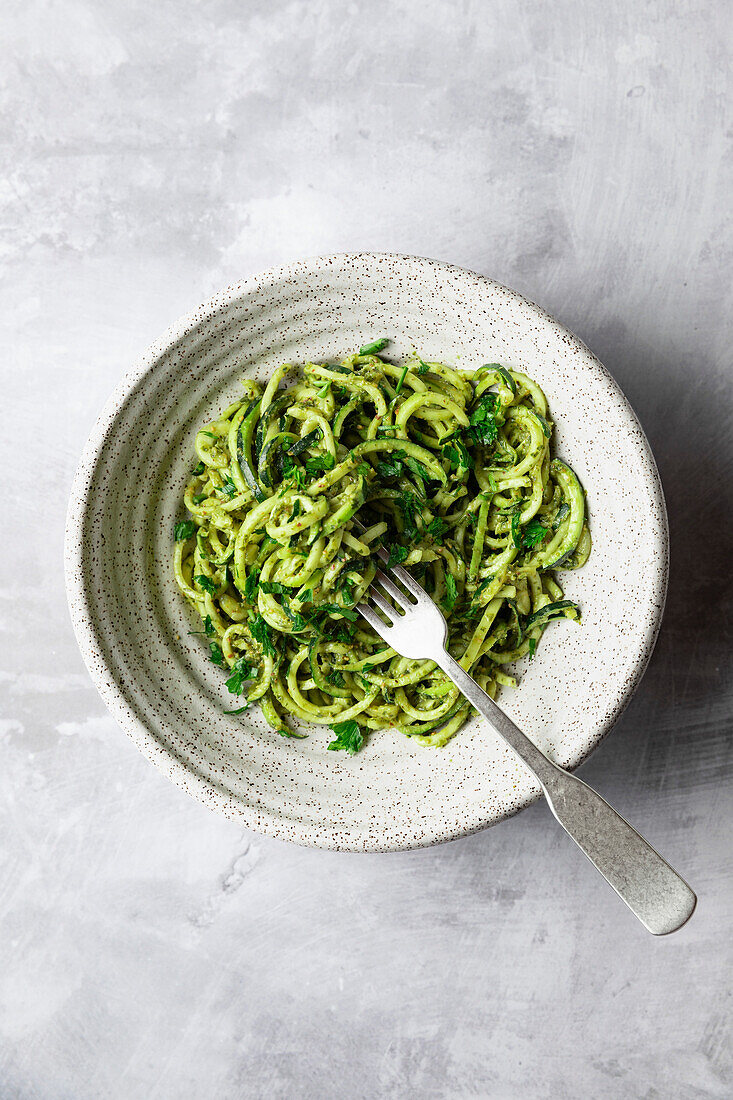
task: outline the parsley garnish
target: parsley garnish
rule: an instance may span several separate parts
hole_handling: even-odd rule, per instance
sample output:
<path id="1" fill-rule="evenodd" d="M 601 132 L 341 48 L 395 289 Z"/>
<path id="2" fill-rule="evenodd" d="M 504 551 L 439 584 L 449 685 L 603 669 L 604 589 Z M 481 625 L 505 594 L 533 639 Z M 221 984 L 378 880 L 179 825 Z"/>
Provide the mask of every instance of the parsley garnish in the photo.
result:
<path id="1" fill-rule="evenodd" d="M 230 693 L 239 694 L 243 691 L 243 686 L 246 681 L 256 677 L 256 671 L 247 658 L 243 656 L 236 661 L 232 667 L 230 676 L 226 681 L 226 685 Z"/>
<path id="2" fill-rule="evenodd" d="M 238 491 L 236 486 L 231 477 L 227 477 L 223 485 L 219 489 L 218 491 L 227 498 L 231 499 L 236 496 Z"/>
<path id="3" fill-rule="evenodd" d="M 377 354 L 384 349 L 389 342 L 388 338 L 380 338 L 372 343 L 362 346 L 359 350 L 359 355 L 362 356 Z"/>
<path id="4" fill-rule="evenodd" d="M 248 574 L 245 581 L 244 590 L 244 596 L 247 601 L 252 602 L 254 599 L 258 585 L 260 570 L 257 568 L 253 568 Z"/>
<path id="5" fill-rule="evenodd" d="M 390 461 L 382 461 L 378 462 L 376 467 L 378 475 L 383 478 L 391 478 L 401 476 L 403 467 L 399 455 L 405 452 L 398 452 Z"/>
<path id="6" fill-rule="evenodd" d="M 223 653 L 220 645 L 216 642 L 210 642 L 210 659 L 215 665 L 220 666 L 223 664 Z"/>
<path id="7" fill-rule="evenodd" d="M 183 541 L 191 537 L 197 528 L 194 522 L 190 520 L 186 520 L 179 523 L 176 523 L 174 527 L 174 535 L 175 541 Z"/>
<path id="8" fill-rule="evenodd" d="M 264 654 L 274 657 L 276 656 L 276 651 L 272 642 L 270 631 L 270 627 L 261 615 L 257 614 L 254 619 L 249 622 L 250 631 L 255 640 L 261 645 Z"/>
<path id="9" fill-rule="evenodd" d="M 358 618 L 358 613 L 354 611 L 336 604 L 326 603 L 318 605 L 316 609 L 317 612 L 326 612 L 330 614 L 338 614 L 351 621 L 356 621 Z"/>
<path id="10" fill-rule="evenodd" d="M 423 375 L 429 371 L 429 367 L 427 363 L 425 363 L 422 359 L 418 357 L 419 366 L 417 371 L 418 375 Z"/>
<path id="11" fill-rule="evenodd" d="M 443 447 L 443 453 L 450 463 L 451 467 L 462 468 L 467 470 L 473 468 L 473 461 L 467 449 L 462 440 L 456 438 Z"/>
<path id="12" fill-rule="evenodd" d="M 288 587 L 278 582 L 263 581 L 259 583 L 259 587 L 264 593 L 271 594 L 278 594 L 288 596 L 293 594 L 293 587 Z"/>
<path id="13" fill-rule="evenodd" d="M 537 519 L 532 519 L 525 528 L 522 537 L 522 545 L 527 548 L 532 547 L 542 542 L 548 533 L 548 529 L 543 526 Z"/>
<path id="14" fill-rule="evenodd" d="M 419 461 L 410 456 L 409 456 L 404 459 L 405 464 L 409 469 L 418 479 L 426 483 L 430 481 L 431 477 L 427 470 L 422 465 Z"/>
<path id="15" fill-rule="evenodd" d="M 470 427 L 465 432 L 465 437 L 475 444 L 490 445 L 496 441 L 498 433 L 497 423 L 495 417 L 498 402 L 497 395 L 490 393 L 486 393 L 480 399 L 478 403 L 469 416 Z"/>
<path id="16" fill-rule="evenodd" d="M 204 620 L 204 631 L 199 631 L 189 632 L 189 635 L 193 636 L 198 635 L 204 635 L 211 638 L 216 636 L 216 632 L 212 622 L 211 618 L 208 614 Z"/>
<path id="17" fill-rule="evenodd" d="M 408 549 L 397 544 L 393 544 L 387 547 L 389 554 L 387 565 L 389 569 L 396 564 L 399 564 L 405 561 L 408 555 Z"/>
<path id="18" fill-rule="evenodd" d="M 312 476 L 316 476 L 333 468 L 335 464 L 334 456 L 329 453 L 324 454 L 307 458 L 305 462 L 305 466 L 306 472 Z"/>
<path id="19" fill-rule="evenodd" d="M 447 611 L 450 612 L 453 608 L 457 599 L 457 588 L 455 580 L 451 573 L 446 574 L 446 594 L 442 602 Z"/>
<path id="20" fill-rule="evenodd" d="M 543 526 L 536 518 L 531 520 L 526 526 L 523 531 L 520 531 L 519 520 L 519 511 L 516 511 L 512 517 L 511 524 L 511 534 L 513 543 L 516 548 L 530 548 L 542 542 L 548 533 L 548 529 Z"/>
<path id="21" fill-rule="evenodd" d="M 400 376 L 395 392 L 395 397 L 397 397 L 401 390 L 405 380 L 408 371 L 408 367 L 409 366 L 405 365 Z"/>
<path id="22" fill-rule="evenodd" d="M 409 492 L 405 492 L 395 500 L 402 513 L 404 524 L 404 533 L 411 538 L 418 538 L 419 532 L 416 523 L 416 516 L 419 510 L 419 503 L 414 493 Z"/>
<path id="23" fill-rule="evenodd" d="M 441 541 L 443 535 L 447 529 L 448 525 L 441 517 L 435 517 L 427 526 L 426 530 L 428 534 L 430 534 L 436 542 Z"/>
<path id="24" fill-rule="evenodd" d="M 200 588 L 212 595 L 217 592 L 217 585 L 208 577 L 204 575 L 197 575 L 194 579 Z"/>
<path id="25" fill-rule="evenodd" d="M 351 755 L 355 754 L 363 747 L 363 734 L 357 722 L 353 719 L 335 724 L 330 727 L 336 735 L 336 739 L 327 746 L 330 751 L 345 751 Z"/>

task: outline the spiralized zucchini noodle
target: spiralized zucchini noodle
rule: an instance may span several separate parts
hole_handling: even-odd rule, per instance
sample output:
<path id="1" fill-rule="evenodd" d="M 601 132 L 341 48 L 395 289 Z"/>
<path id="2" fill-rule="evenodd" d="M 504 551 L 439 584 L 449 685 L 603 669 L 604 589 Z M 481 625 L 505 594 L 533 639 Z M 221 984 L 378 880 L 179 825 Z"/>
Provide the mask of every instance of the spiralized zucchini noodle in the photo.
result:
<path id="1" fill-rule="evenodd" d="M 224 668 L 236 715 L 257 702 L 271 727 L 284 736 L 302 737 L 310 724 L 329 726 L 338 734 L 328 747 L 357 751 L 367 730 L 392 727 L 424 746 L 444 746 L 468 718 L 471 706 L 432 660 L 408 660 L 387 646 L 355 610 L 376 574 L 376 547 L 388 549 L 391 562 L 407 566 L 443 610 L 449 626 L 449 651 L 491 696 L 518 681 L 506 667 L 534 650 L 545 628 L 556 618 L 580 619 L 579 607 L 564 598 L 553 571 L 580 568 L 592 549 L 582 487 L 568 464 L 550 454 L 553 426 L 542 389 L 527 375 L 495 363 L 463 371 L 416 357 L 399 366 L 379 355 L 388 341 L 379 340 L 340 362 L 280 366 L 265 386 L 245 378 L 242 396 L 196 434 L 198 462 L 182 499 L 190 518 L 175 525 L 174 571 L 180 589 L 201 618 L 213 662 Z"/>

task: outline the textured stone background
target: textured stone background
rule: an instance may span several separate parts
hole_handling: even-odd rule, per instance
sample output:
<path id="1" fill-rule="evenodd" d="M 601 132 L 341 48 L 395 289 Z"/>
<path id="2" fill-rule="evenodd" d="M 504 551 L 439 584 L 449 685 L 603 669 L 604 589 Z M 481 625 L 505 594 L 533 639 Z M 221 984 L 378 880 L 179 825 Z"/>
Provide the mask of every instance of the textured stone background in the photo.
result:
<path id="1" fill-rule="evenodd" d="M 0 213 L 4 475 L 0 769 L 0 1097 L 8 1099 L 484 1097 L 529 1100 L 728 1098 L 732 1093 L 730 1030 L 731 398 L 729 120 L 725 101 L 730 45 L 728 4 L 630 0 L 313 2 L 5 0 L 3 11 Z M 69 625 L 60 571 L 65 499 L 80 450 L 99 408 L 124 370 L 171 321 L 228 281 L 301 255 L 360 249 L 405 251 L 441 258 L 487 273 L 529 295 L 578 332 L 615 374 L 643 420 L 659 462 L 670 509 L 673 572 L 660 644 L 637 698 L 583 773 L 650 837 L 700 892 L 699 911 L 685 931 L 660 941 L 644 933 L 539 806 L 490 831 L 437 849 L 390 856 L 333 854 L 284 846 L 217 818 L 172 786 L 139 755 L 107 715 L 85 672 Z"/>

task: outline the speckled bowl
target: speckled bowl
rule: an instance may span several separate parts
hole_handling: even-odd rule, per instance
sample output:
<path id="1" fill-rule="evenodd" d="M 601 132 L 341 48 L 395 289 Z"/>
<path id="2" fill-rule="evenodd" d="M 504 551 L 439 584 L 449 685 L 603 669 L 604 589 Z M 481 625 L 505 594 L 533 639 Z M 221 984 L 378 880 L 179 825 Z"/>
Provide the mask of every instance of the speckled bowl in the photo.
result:
<path id="1" fill-rule="evenodd" d="M 251 828 L 300 843 L 347 850 L 396 850 L 440 842 L 491 825 L 528 805 L 539 793 L 525 769 L 484 722 L 475 719 L 443 749 L 423 749 L 391 730 L 374 734 L 355 758 L 327 751 L 330 732 L 316 727 L 307 740 L 286 741 L 269 730 L 257 711 L 235 718 L 221 713 L 231 703 L 220 671 L 210 663 L 171 574 L 172 529 L 193 457 L 194 430 L 238 395 L 241 375 L 266 378 L 280 362 L 340 357 L 378 336 L 390 337 L 389 354 L 401 357 L 416 348 L 423 357 L 469 368 L 495 360 L 527 372 L 544 387 L 557 428 L 557 452 L 573 466 L 587 490 L 594 549 L 586 569 L 563 576 L 564 592 L 583 607 L 583 626 L 561 621 L 548 631 L 516 690 L 504 690 L 499 700 L 513 719 L 562 765 L 575 767 L 595 748 L 628 702 L 648 662 L 659 628 L 666 591 L 668 540 L 664 500 L 653 456 L 633 411 L 613 379 L 579 340 L 535 305 L 485 277 L 427 259 L 385 254 L 354 254 L 312 259 L 273 270 L 229 287 L 173 326 L 144 356 L 113 393 L 88 442 L 73 485 L 68 515 L 65 556 L 68 594 L 76 634 L 87 666 L 108 707 L 142 752 L 191 795 Z"/>

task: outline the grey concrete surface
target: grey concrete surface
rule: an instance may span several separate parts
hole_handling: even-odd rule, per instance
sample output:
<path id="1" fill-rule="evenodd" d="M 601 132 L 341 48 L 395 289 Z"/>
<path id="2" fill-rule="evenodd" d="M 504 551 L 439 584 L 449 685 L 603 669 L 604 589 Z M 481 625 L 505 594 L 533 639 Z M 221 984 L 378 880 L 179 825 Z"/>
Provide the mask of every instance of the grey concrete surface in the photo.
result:
<path id="1" fill-rule="evenodd" d="M 24 1100 L 443 1097 L 533 1100 L 727 1098 L 732 1095 L 730 1028 L 731 421 L 730 228 L 730 5 L 631 0 L 312 2 L 5 0 L 3 13 L 0 214 L 4 520 L 0 740 L 0 1097 Z M 643 932 L 539 806 L 492 830 L 444 847 L 390 856 L 343 855 L 293 848 L 243 831 L 188 799 L 139 755 L 105 711 L 85 672 L 69 625 L 61 575 L 62 529 L 70 479 L 93 419 L 122 372 L 171 321 L 228 281 L 299 255 L 356 249 L 397 250 L 442 258 L 489 274 L 534 298 L 581 335 L 615 374 L 640 415 L 656 453 L 668 498 L 672 536 L 671 588 L 661 640 L 641 689 L 616 729 L 581 772 L 664 851 L 700 892 L 699 910 L 685 931 L 658 941 Z"/>

